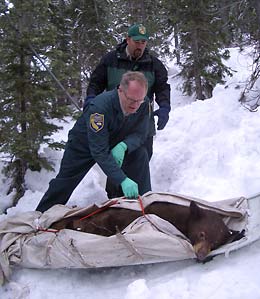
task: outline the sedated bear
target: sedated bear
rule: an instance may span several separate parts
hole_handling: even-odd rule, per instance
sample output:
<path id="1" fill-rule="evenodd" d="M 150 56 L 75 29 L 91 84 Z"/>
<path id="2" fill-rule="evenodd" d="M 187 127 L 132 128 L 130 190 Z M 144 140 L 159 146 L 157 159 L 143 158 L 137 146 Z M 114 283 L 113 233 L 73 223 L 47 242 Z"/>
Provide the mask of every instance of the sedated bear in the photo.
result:
<path id="1" fill-rule="evenodd" d="M 153 202 L 144 209 L 144 214 L 154 214 L 171 223 L 188 238 L 193 246 L 196 256 L 199 261 L 204 261 L 209 253 L 220 246 L 236 239 L 240 232 L 230 230 L 224 222 L 221 216 L 217 213 L 208 209 L 200 208 L 194 201 L 190 201 L 190 206 L 186 206 L 165 202 Z M 52 228 L 59 230 L 65 228 L 105 236 L 110 236 L 122 231 L 125 228 L 138 217 L 142 216 L 142 212 L 123 208 L 108 208 L 95 214 L 95 212 L 99 209 L 95 204 L 88 209 L 87 214 L 94 214 L 90 217 L 82 217 L 82 215 L 65 218 L 53 223 Z"/>

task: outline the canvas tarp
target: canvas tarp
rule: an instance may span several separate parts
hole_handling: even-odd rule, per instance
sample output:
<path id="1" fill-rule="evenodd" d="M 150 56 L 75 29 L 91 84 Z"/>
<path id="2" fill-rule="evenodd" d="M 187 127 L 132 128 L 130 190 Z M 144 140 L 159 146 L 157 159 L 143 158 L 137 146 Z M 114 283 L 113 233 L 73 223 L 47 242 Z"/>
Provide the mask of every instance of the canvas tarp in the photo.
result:
<path id="1" fill-rule="evenodd" d="M 66 229 L 55 232 L 43 230 L 49 228 L 53 222 L 73 215 L 84 214 L 85 208 L 71 208 L 61 205 L 56 205 L 44 213 L 36 211 L 27 212 L 6 218 L 0 222 L 0 278 L 2 282 L 10 277 L 12 265 L 30 268 L 85 268 L 119 266 L 182 260 L 196 257 L 188 239 L 170 223 L 154 215 L 146 215 L 146 217 L 140 217 L 133 222 L 123 231 L 111 237 L 107 237 Z M 165 201 L 189 206 L 191 200 L 195 201 L 202 207 L 214 210 L 222 215 L 230 228 L 237 230 L 248 229 L 250 215 L 248 203 L 248 199 L 242 197 L 212 203 L 198 199 L 176 194 L 147 192 L 142 198 L 144 206 L 154 201 Z M 123 207 L 140 210 L 140 204 L 136 201 L 119 198 L 118 203 L 114 207 Z M 243 245 L 240 240 L 231 244 L 224 245 L 211 254 L 227 252 L 234 249 L 234 243 L 238 247 Z M 256 207 L 260 210 L 260 204 Z"/>

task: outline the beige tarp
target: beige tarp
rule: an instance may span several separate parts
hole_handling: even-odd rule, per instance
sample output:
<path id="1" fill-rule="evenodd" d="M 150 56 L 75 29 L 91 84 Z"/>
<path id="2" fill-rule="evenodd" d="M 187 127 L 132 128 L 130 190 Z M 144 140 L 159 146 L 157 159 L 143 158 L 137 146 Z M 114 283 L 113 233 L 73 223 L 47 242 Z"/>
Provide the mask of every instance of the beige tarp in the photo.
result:
<path id="1" fill-rule="evenodd" d="M 30 268 L 79 268 L 102 267 L 129 265 L 181 260 L 195 257 L 192 246 L 183 234 L 168 222 L 154 215 L 148 215 L 149 219 L 140 217 L 133 222 L 122 232 L 110 237 L 106 237 L 65 229 L 58 232 L 47 232 L 38 229 L 47 229 L 54 222 L 62 218 L 84 213 L 84 208 L 71 208 L 60 205 L 56 205 L 44 213 L 35 211 L 23 213 L 5 219 L 0 222 L 0 282 L 10 277 L 12 265 Z M 260 211 L 259 194 L 250 200 L 243 198 L 238 198 L 211 203 L 202 200 L 176 194 L 160 193 L 149 192 L 142 197 L 143 203 L 147 205 L 154 201 L 165 201 L 189 206 L 190 200 L 195 200 L 201 207 L 212 209 L 223 215 L 225 220 L 230 228 L 237 230 L 245 229 L 249 231 L 248 227 L 255 228 L 255 220 L 250 222 L 250 208 L 249 203 L 256 203 L 254 209 Z M 248 236 L 236 242 L 225 245 L 211 254 L 226 253 L 258 238 L 259 235 L 248 238 Z M 120 198 L 118 203 L 115 207 L 125 207 L 133 209 L 141 209 L 138 202 Z"/>

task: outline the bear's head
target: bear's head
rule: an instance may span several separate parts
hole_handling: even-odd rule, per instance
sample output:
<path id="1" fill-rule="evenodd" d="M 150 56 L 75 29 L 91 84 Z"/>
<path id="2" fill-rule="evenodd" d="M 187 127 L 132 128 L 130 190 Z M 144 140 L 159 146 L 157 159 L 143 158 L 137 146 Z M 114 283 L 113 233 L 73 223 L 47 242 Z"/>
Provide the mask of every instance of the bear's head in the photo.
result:
<path id="1" fill-rule="evenodd" d="M 211 251 L 226 243 L 230 237 L 230 232 L 228 228 L 223 221 L 222 217 L 218 214 L 216 212 L 200 208 L 195 202 L 191 201 L 190 206 L 190 214 L 188 219 L 187 228 L 187 235 L 191 242 L 195 251 L 195 253 L 199 261 L 203 261 L 210 252 Z"/>

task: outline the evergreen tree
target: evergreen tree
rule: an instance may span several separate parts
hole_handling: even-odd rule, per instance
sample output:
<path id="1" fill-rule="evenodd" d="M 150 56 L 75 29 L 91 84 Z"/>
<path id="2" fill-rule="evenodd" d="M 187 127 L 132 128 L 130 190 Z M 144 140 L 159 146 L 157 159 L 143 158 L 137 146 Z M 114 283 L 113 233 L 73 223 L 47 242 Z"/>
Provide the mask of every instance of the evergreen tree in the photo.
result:
<path id="1" fill-rule="evenodd" d="M 13 178 L 13 182 L 10 187 L 10 192 L 16 189 L 16 194 L 14 200 L 14 204 L 23 195 L 25 190 L 24 181 L 24 176 L 27 169 L 38 170 L 42 167 L 51 168 L 50 163 L 38 155 L 39 148 L 44 142 L 52 146 L 61 146 L 49 138 L 54 132 L 58 130 L 58 127 L 49 121 L 56 116 L 62 117 L 61 109 L 57 108 L 55 114 L 53 114 L 53 101 L 56 90 L 53 85 L 52 80 L 36 59 L 32 50 L 32 45 L 45 62 L 48 63 L 48 56 L 52 51 L 52 47 L 55 36 L 55 29 L 49 21 L 49 0 L 36 1 L 30 0 L 13 0 L 12 5 L 2 4 L 1 10 L 0 23 L 1 30 L 0 53 L 1 57 L 0 64 L 1 71 L 0 76 L 0 151 L 9 155 L 9 162 L 6 168 L 7 174 Z"/>
<path id="2" fill-rule="evenodd" d="M 246 0 L 234 1 L 234 0 L 230 2 L 229 8 L 231 23 L 233 26 L 232 31 L 233 29 L 233 42 L 237 45 L 241 47 L 245 45 L 252 44 L 258 44 L 259 48 L 260 38 L 260 2 L 257 0 Z"/>
<path id="3" fill-rule="evenodd" d="M 252 72 L 246 83 L 243 91 L 240 97 L 240 102 L 251 110 L 255 111 L 260 104 L 260 93 L 259 89 L 260 71 L 260 8 L 260 2 L 256 0 L 242 0 L 238 1 L 232 1 L 231 11 L 230 13 L 232 17 L 232 22 L 234 25 L 233 31 L 235 32 L 233 42 L 234 44 L 239 46 L 242 50 L 246 46 L 251 46 L 252 49 L 250 54 L 253 58 Z"/>
<path id="4" fill-rule="evenodd" d="M 197 1 L 188 0 L 184 1 L 172 1 L 168 10 L 173 13 L 172 22 L 174 22 L 174 27 L 178 29 L 181 57 L 182 57 L 181 64 L 182 69 L 181 74 L 185 79 L 183 87 L 183 91 L 190 95 L 195 93 L 197 99 L 201 100 L 212 97 L 212 91 L 217 83 L 223 83 L 223 78 L 225 74 L 231 74 L 228 68 L 222 63 L 222 59 L 228 58 L 228 51 L 223 51 L 225 39 L 222 29 L 223 24 L 221 20 L 218 16 L 216 1 L 212 0 L 203 0 Z"/>
<path id="5" fill-rule="evenodd" d="M 70 23 L 70 27 L 68 31 L 70 35 L 69 51 L 71 58 L 71 65 L 75 72 L 76 76 L 70 80 L 71 86 L 80 92 L 80 97 L 83 102 L 86 90 L 86 85 L 91 72 L 101 58 L 112 46 L 115 42 L 114 36 L 111 33 L 109 24 L 111 16 L 110 11 L 110 1 L 94 0 L 71 0 L 67 7 L 66 16 Z"/>

